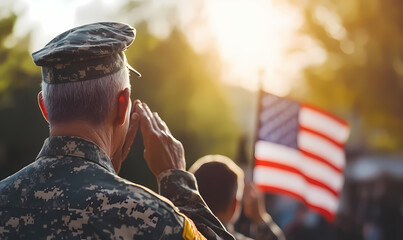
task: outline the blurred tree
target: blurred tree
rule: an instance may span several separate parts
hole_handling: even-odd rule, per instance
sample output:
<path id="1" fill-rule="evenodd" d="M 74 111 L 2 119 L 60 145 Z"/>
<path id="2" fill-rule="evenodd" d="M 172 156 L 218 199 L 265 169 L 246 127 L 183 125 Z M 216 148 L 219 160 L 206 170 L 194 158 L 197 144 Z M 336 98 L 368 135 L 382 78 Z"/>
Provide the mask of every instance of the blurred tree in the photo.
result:
<path id="1" fill-rule="evenodd" d="M 47 124 L 42 118 L 36 102 L 36 96 L 39 91 L 40 75 L 40 69 L 33 64 L 32 59 L 28 50 L 29 38 L 29 33 L 24 39 L 14 39 L 12 33 L 17 16 L 11 14 L 4 18 L 0 19 L 0 120 L 0 179 L 1 179 L 17 171 L 21 168 L 33 161 L 38 153 L 47 133 Z"/>
<path id="2" fill-rule="evenodd" d="M 1 75 L 0 84 L 0 109 L 3 108 L 13 106 L 13 96 L 15 89 L 24 88 L 40 82 L 40 70 L 33 65 L 28 48 L 30 40 L 29 34 L 28 33 L 24 39 L 16 39 L 12 34 L 13 29 L 17 16 L 13 14 L 0 20 L 0 77 Z"/>
<path id="3" fill-rule="evenodd" d="M 318 0 L 302 1 L 288 0 L 301 9 L 305 20 L 301 32 L 313 38 L 319 46 L 326 51 L 326 60 L 321 64 L 308 67 L 305 71 L 306 91 L 295 90 L 293 95 L 299 95 L 307 100 L 339 114 L 350 120 L 358 131 L 352 133 L 363 137 L 355 138 L 352 144 L 356 147 L 380 151 L 401 151 L 403 144 L 403 107 L 400 100 L 403 95 L 403 2 L 398 0 L 337 1 L 333 0 Z"/>

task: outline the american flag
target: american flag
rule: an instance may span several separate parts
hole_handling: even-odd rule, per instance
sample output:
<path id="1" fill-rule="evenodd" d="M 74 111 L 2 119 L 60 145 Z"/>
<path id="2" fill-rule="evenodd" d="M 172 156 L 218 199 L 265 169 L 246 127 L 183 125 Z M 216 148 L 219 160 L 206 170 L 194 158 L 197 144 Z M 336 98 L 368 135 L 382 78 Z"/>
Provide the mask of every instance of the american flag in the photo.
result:
<path id="1" fill-rule="evenodd" d="M 297 102 L 287 98 L 278 97 L 268 93 L 262 93 L 260 101 L 257 139 L 255 145 L 255 164 L 253 177 L 254 181 L 263 191 L 289 195 L 303 202 L 312 209 L 318 212 L 330 221 L 333 220 L 338 207 L 338 197 L 344 181 L 343 174 L 345 163 L 344 145 L 349 133 L 349 128 L 346 122 L 313 106 Z"/>

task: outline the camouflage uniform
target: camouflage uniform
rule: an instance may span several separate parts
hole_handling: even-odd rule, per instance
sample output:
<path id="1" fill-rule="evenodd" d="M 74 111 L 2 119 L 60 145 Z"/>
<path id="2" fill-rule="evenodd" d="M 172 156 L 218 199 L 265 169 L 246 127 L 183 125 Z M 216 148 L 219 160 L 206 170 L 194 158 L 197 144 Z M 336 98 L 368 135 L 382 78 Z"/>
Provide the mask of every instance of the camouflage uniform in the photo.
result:
<path id="1" fill-rule="evenodd" d="M 123 179 L 117 175 L 107 154 L 93 142 L 73 136 L 51 137 L 47 139 L 36 161 L 9 177 L 0 182 L 0 239 L 205 239 L 233 239 L 208 208 L 200 196 L 194 176 L 190 173 L 179 170 L 166 170 L 158 176 L 160 191 L 159 195 L 146 188 Z M 96 79 L 116 72 L 126 67 L 140 76 L 138 72 L 128 65 L 124 52 L 135 39 L 135 29 L 126 24 L 114 23 L 95 23 L 78 27 L 65 32 L 56 37 L 43 48 L 33 54 L 34 63 L 42 67 L 42 79 L 48 84 L 68 84 L 72 82 Z"/>
<path id="2" fill-rule="evenodd" d="M 161 194 L 168 198 L 171 202 L 142 186 L 133 183 L 119 177 L 115 172 L 110 160 L 103 150 L 93 143 L 84 139 L 76 137 L 50 137 L 46 141 L 35 162 L 0 182 L 0 239 L 158 239 L 184 239 L 185 229 L 193 224 L 183 214 L 179 213 L 179 209 L 195 222 L 198 230 L 209 239 L 232 239 L 220 223 L 208 209 L 198 193 L 194 176 L 190 173 L 178 170 L 168 170 L 160 174 L 158 180 Z"/>
<path id="3" fill-rule="evenodd" d="M 71 82 L 91 80 L 115 73 L 125 66 L 140 77 L 142 75 L 128 64 L 124 52 L 134 41 L 136 34 L 136 30 L 129 25 L 117 23 L 103 22 L 99 23 L 85 25 L 71 29 L 57 36 L 42 49 L 32 54 L 35 64 L 42 67 L 42 75 L 43 81 L 52 84 L 67 83 Z"/>

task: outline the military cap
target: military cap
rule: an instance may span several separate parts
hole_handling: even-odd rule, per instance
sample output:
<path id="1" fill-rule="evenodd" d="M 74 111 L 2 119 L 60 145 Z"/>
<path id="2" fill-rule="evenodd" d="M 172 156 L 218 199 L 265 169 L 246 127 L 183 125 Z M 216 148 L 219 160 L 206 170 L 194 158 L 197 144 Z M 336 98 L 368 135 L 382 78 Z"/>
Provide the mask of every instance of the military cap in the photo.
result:
<path id="1" fill-rule="evenodd" d="M 57 36 L 42 49 L 32 54 L 33 59 L 36 65 L 42 66 L 42 73 L 43 81 L 50 83 L 64 83 L 89 80 L 98 78 L 115 73 L 125 67 L 134 72 L 140 77 L 142 75 L 130 66 L 127 62 L 124 52 L 134 41 L 136 34 L 136 30 L 132 27 L 126 24 L 109 22 L 100 22 L 91 24 L 80 26 L 67 31 Z"/>

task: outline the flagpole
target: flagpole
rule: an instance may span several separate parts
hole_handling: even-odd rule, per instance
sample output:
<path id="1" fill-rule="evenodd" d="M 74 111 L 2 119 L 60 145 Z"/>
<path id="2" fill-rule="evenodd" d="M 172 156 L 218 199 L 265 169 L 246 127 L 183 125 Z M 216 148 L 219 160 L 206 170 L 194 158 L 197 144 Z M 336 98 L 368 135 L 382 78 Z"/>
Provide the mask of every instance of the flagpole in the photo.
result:
<path id="1" fill-rule="evenodd" d="M 258 86 L 257 103 L 256 120 L 255 129 L 252 147 L 252 164 L 250 177 L 249 182 L 253 182 L 254 169 L 255 163 L 255 145 L 259 138 L 259 134 L 260 122 L 259 117 L 262 106 L 261 107 L 261 102 L 263 95 L 264 92 L 263 87 L 263 82 L 265 71 L 262 67 L 258 72 Z"/>

